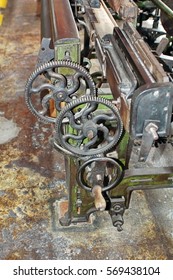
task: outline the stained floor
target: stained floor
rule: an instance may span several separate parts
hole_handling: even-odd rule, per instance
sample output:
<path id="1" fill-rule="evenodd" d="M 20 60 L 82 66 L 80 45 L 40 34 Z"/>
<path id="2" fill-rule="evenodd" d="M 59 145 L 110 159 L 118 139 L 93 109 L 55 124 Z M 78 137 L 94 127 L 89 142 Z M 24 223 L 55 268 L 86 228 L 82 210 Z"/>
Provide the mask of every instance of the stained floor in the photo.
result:
<path id="1" fill-rule="evenodd" d="M 144 192 L 140 191 L 133 193 L 130 207 L 125 214 L 124 230 L 120 233 L 113 227 L 108 213 L 98 213 L 92 224 L 66 227 L 61 227 L 58 222 L 57 203 L 67 196 L 65 184 L 65 174 L 63 156 L 53 150 L 51 143 L 52 127 L 39 122 L 28 110 L 24 101 L 24 89 L 27 78 L 34 69 L 40 44 L 40 24 L 37 1 L 18 0 L 10 1 L 6 10 L 3 24 L 0 28 L 0 169 L 0 260 L 17 260 L 74 259 L 159 259 L 173 259 L 173 190 L 157 190 Z"/>

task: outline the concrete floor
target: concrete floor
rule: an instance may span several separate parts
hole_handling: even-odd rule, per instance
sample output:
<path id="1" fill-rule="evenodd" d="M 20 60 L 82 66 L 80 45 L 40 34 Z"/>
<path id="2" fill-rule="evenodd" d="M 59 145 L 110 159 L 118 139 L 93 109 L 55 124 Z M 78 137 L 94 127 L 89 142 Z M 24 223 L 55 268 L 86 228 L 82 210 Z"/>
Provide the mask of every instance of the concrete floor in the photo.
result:
<path id="1" fill-rule="evenodd" d="M 40 24 L 37 6 L 37 1 L 18 0 L 9 2 L 3 24 L 0 28 L 0 141 L 0 250 L 0 260 L 17 260 L 74 259 L 137 259 L 173 259 L 173 190 L 138 191 L 133 193 L 130 207 L 124 215 L 125 222 L 123 232 L 118 232 L 112 225 L 110 217 L 107 213 L 98 213 L 93 223 L 79 226 L 61 227 L 58 222 L 57 201 L 66 196 L 65 179 L 65 173 L 62 155 L 54 151 L 50 143 L 51 133 L 51 127 L 37 121 L 28 110 L 24 101 L 24 90 L 25 84 L 36 63 L 40 40 Z"/>

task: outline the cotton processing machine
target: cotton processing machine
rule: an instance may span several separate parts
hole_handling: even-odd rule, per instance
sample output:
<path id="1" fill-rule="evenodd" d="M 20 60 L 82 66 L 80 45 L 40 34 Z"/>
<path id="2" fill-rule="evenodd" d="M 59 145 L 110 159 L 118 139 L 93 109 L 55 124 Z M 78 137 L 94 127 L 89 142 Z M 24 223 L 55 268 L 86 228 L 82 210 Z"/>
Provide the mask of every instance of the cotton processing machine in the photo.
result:
<path id="1" fill-rule="evenodd" d="M 68 196 L 67 208 L 60 219 L 60 224 L 64 226 L 88 221 L 91 214 L 97 211 L 107 211 L 110 215 L 113 225 L 121 232 L 124 221 L 122 216 L 129 205 L 132 192 L 138 190 L 162 188 L 171 188 L 173 184 L 173 122 L 172 118 L 173 100 L 173 2 L 169 0 L 136 1 L 118 0 L 41 0 L 41 43 L 36 68 L 27 81 L 25 93 L 25 97 L 29 110 L 40 120 L 54 126 L 53 142 L 55 153 L 60 151 L 64 155 Z"/>

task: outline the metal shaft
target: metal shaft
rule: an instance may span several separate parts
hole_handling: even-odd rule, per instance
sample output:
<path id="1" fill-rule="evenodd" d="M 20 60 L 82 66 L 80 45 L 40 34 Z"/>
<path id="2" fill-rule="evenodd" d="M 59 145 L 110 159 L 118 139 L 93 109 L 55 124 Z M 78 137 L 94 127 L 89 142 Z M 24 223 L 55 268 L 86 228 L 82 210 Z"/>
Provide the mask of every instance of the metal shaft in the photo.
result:
<path id="1" fill-rule="evenodd" d="M 49 4 L 49 0 L 41 0 L 41 38 L 52 38 L 51 25 L 50 17 Z"/>
<path id="2" fill-rule="evenodd" d="M 79 37 L 77 28 L 71 8 L 69 1 L 70 0 L 50 0 L 51 15 L 51 19 L 53 24 L 54 32 L 54 40 L 56 41 L 62 39 L 73 38 L 77 38 Z"/>

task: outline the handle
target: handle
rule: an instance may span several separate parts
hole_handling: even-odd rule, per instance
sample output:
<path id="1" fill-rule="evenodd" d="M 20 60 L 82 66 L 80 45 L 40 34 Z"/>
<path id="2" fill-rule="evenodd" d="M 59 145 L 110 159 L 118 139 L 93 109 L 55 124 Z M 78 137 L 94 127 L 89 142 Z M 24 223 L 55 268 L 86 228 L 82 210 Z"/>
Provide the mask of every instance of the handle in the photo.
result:
<path id="1" fill-rule="evenodd" d="M 100 211 L 104 211 L 106 208 L 106 202 L 102 194 L 102 190 L 101 186 L 97 185 L 95 185 L 92 190 L 92 192 L 94 199 L 96 209 Z"/>

